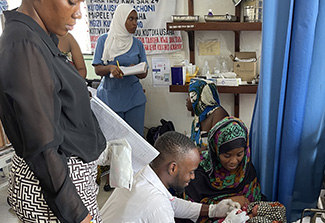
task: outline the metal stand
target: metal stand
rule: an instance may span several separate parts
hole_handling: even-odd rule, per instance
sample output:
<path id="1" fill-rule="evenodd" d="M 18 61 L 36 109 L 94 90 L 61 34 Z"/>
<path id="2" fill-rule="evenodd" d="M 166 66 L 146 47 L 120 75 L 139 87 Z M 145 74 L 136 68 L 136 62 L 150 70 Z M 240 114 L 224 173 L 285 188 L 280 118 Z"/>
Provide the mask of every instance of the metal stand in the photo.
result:
<path id="1" fill-rule="evenodd" d="M 312 223 L 316 222 L 317 214 L 320 213 L 325 213 L 325 209 L 317 209 L 311 208 L 309 209 L 304 209 L 301 216 L 300 223 L 302 223 L 304 216 L 305 212 L 311 212 L 315 213 L 313 217 L 311 217 L 310 223 Z"/>

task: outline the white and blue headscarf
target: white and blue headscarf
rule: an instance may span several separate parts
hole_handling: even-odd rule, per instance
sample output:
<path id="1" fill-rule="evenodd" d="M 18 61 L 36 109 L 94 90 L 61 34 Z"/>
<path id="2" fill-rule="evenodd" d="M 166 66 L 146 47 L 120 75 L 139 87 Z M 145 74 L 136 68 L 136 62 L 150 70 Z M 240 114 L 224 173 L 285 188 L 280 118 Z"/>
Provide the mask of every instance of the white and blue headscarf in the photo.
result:
<path id="1" fill-rule="evenodd" d="M 217 90 L 217 86 L 212 81 L 206 80 L 197 80 L 190 83 L 189 90 L 189 94 L 195 116 L 192 124 L 191 135 L 191 139 L 195 142 L 197 146 L 202 146 L 201 132 L 200 128 L 201 126 L 201 122 L 206 119 L 209 115 L 213 113 L 213 111 L 220 107 L 220 102 L 219 95 Z"/>

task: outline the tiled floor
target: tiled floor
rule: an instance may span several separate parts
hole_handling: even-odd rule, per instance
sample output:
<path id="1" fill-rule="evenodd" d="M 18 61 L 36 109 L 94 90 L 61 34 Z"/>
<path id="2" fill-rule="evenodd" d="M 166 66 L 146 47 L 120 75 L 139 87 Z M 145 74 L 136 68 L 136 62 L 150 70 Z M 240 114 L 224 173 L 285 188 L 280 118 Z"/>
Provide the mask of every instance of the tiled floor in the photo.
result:
<path id="1" fill-rule="evenodd" d="M 19 223 L 19 221 L 13 212 L 10 208 L 6 201 L 7 195 L 7 187 L 5 186 L 0 189 L 0 222 L 17 223 Z"/>
<path id="2" fill-rule="evenodd" d="M 7 200 L 7 186 L 0 186 L 0 223 L 21 223 L 18 219 L 15 215 L 15 214 L 7 203 L 6 198 Z M 104 176 L 101 181 L 100 190 L 98 196 L 98 203 L 100 208 L 101 208 L 113 190 L 107 192 L 103 190 L 103 187 L 105 183 L 106 179 Z M 2 175 L 1 173 L 0 176 L 0 184 L 4 183 L 6 181 L 1 177 Z"/>

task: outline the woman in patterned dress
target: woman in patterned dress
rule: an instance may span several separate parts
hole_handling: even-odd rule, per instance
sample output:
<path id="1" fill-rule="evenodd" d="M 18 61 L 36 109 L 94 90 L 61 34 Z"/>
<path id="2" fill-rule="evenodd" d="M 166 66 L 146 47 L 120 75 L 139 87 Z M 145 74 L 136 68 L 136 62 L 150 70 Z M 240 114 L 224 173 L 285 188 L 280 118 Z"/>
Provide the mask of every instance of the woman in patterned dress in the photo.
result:
<path id="1" fill-rule="evenodd" d="M 81 19 L 80 4 L 83 0 L 22 0 L 20 8 L 10 11 L 4 12 L 6 20 L 5 27 L 0 39 L 0 116 L 6 133 L 16 153 L 13 159 L 9 179 L 9 203 L 19 219 L 23 222 L 77 222 L 88 223 L 92 220 L 97 223 L 101 222 L 96 197 L 98 187 L 95 181 L 97 172 L 97 159 L 106 147 L 106 140 L 90 107 L 89 93 L 85 81 L 57 47 L 58 41 L 57 35 L 65 35 L 68 31 L 73 29 L 77 19 Z"/>

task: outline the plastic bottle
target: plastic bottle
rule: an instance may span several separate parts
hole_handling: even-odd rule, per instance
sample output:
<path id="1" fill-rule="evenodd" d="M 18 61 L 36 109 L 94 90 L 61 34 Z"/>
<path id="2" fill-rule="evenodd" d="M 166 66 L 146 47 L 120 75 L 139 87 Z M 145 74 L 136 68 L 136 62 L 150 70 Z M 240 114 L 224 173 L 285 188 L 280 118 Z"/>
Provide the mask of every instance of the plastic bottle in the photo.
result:
<path id="1" fill-rule="evenodd" d="M 221 59 L 217 58 L 215 67 L 214 68 L 214 75 L 219 75 L 217 74 L 221 73 L 221 65 L 220 60 Z"/>
<path id="2" fill-rule="evenodd" d="M 207 60 L 206 60 L 202 70 L 202 74 L 203 76 L 207 76 L 210 75 L 209 67 L 208 62 Z"/>
<path id="3" fill-rule="evenodd" d="M 227 65 L 225 60 L 223 60 L 221 64 L 221 73 L 225 73 L 229 71 L 228 70 Z"/>
<path id="4" fill-rule="evenodd" d="M 182 64 L 181 62 L 183 69 L 183 76 L 184 84 L 189 83 L 190 80 L 188 66 L 189 66 L 189 62 L 188 60 L 184 60 L 183 62 L 182 60 Z"/>
<path id="5" fill-rule="evenodd" d="M 255 22 L 255 14 L 256 0 L 245 0 L 244 5 L 244 21 L 247 22 Z"/>
<path id="6" fill-rule="evenodd" d="M 212 9 L 209 9 L 208 12 L 208 16 L 213 16 L 213 14 Z"/>
<path id="7" fill-rule="evenodd" d="M 262 12 L 263 0 L 256 0 L 255 13 L 255 18 L 256 16 L 255 21 L 258 22 L 262 22 L 262 15 L 263 17 Z"/>
<path id="8" fill-rule="evenodd" d="M 229 71 L 227 62 L 225 57 L 221 57 L 220 64 L 221 64 L 220 68 L 220 72 L 223 73 L 225 73 Z"/>

